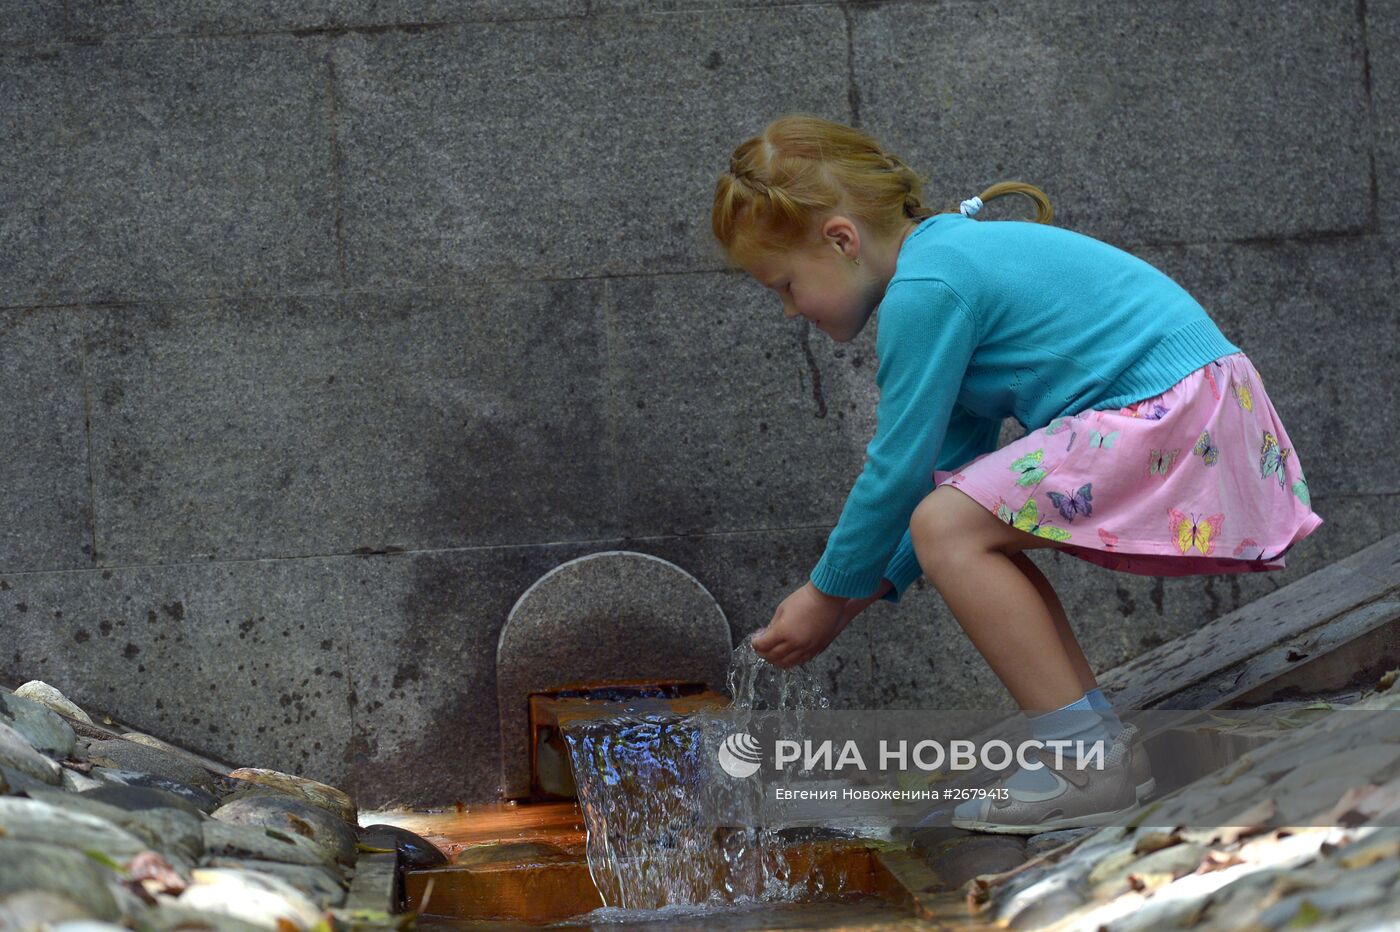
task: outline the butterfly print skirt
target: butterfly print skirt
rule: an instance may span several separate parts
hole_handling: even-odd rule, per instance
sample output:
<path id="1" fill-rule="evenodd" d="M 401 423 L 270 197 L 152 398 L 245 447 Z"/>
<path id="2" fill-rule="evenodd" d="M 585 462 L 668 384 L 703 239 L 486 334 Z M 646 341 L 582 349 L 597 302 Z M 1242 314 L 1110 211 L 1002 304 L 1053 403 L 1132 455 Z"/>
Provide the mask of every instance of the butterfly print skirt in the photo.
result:
<path id="1" fill-rule="evenodd" d="M 1284 568 L 1284 553 L 1323 522 L 1310 508 L 1310 492 L 1298 455 L 1265 392 L 1261 378 L 1245 354 L 1235 352 L 1194 371 L 1165 392 L 1120 409 L 1086 411 L 1058 419 L 950 473 L 936 472 L 935 483 L 956 487 L 1020 530 L 1055 541 L 1066 552 L 1108 568 L 1155 576 L 1249 572 Z"/>

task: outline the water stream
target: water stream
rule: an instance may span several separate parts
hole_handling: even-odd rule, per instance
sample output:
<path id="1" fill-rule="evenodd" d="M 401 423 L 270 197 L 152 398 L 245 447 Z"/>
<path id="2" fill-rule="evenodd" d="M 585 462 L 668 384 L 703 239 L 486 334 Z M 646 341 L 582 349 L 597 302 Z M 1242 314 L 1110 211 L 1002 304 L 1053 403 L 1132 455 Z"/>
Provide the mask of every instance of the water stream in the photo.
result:
<path id="1" fill-rule="evenodd" d="M 777 829 L 757 825 L 756 813 L 764 790 L 762 781 L 730 778 L 719 769 L 718 756 L 721 741 L 743 726 L 748 714 L 759 711 L 790 713 L 799 727 L 804 712 L 831 706 L 812 672 L 802 667 L 784 671 L 758 658 L 747 637 L 733 652 L 727 679 L 733 706 L 721 712 L 679 715 L 644 701 L 627 707 L 618 715 L 570 722 L 564 729 L 588 834 L 587 855 L 592 877 L 607 907 L 629 909 L 793 901 L 810 897 L 822 883 L 810 867 L 796 868 L 782 855 L 789 839 Z"/>

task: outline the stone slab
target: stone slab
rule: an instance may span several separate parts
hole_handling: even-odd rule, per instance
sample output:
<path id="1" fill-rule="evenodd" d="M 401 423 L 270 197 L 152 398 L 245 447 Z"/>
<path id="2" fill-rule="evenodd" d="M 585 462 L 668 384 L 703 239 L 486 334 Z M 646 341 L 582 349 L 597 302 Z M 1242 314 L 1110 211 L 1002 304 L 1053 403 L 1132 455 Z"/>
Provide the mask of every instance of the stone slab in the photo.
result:
<path id="1" fill-rule="evenodd" d="M 356 29 L 401 26 L 417 29 L 427 25 L 478 20 L 582 16 L 587 10 L 587 0 L 397 0 L 388 3 L 377 0 L 317 0 L 293 4 L 272 3 L 254 4 L 224 0 L 202 0 L 174 5 L 153 0 L 126 0 L 120 4 L 104 0 L 69 0 L 73 34 L 79 37 L 195 35 L 213 33 Z"/>
<path id="2" fill-rule="evenodd" d="M 837 344 L 803 321 L 784 320 L 779 303 L 745 274 L 703 274 L 610 280 L 607 297 L 611 384 L 609 419 L 614 425 L 620 472 L 620 509 L 628 535 L 641 536 L 833 524 L 862 466 L 865 447 L 873 435 L 876 397 L 873 325 L 850 344 Z"/>
<path id="3" fill-rule="evenodd" d="M 110 563 L 291 556 L 399 548 L 415 549 L 601 537 L 617 531 L 610 491 L 615 484 L 603 420 L 605 384 L 600 283 L 582 281 L 488 286 L 468 291 L 233 299 L 91 310 L 89 356 L 94 408 L 92 431 L 101 559 Z"/>
<path id="4" fill-rule="evenodd" d="M 1033 0 L 1010 4 L 853 4 L 853 67 L 863 126 L 931 180 L 929 202 L 950 207 L 1001 180 L 1025 180 L 1047 191 L 1060 224 L 1111 242 L 1176 242 L 1357 232 L 1371 228 L 1370 146 L 1361 31 L 1356 6 L 1282 3 L 1260 8 L 1198 0 L 1167 5 L 1143 0 Z M 991 215 L 1027 216 L 1023 204 L 1001 201 Z"/>
<path id="5" fill-rule="evenodd" d="M 65 288 L 52 290 L 78 300 L 111 301 L 137 297 L 241 292 L 324 291 L 341 283 L 335 239 L 336 210 L 331 136 L 329 72 L 321 41 L 265 34 L 254 38 L 193 38 L 177 41 L 64 45 L 48 66 L 61 73 L 68 102 L 63 117 L 50 116 L 65 132 L 72 171 L 63 178 L 63 216 L 71 271 Z"/>
<path id="6" fill-rule="evenodd" d="M 345 35 L 332 46 L 337 82 L 337 140 L 343 158 L 344 232 L 349 277 L 353 286 L 435 284 L 443 280 L 660 273 L 721 267 L 710 248 L 709 207 L 715 179 L 735 145 L 777 112 L 802 109 L 847 119 L 845 70 L 846 34 L 840 10 L 830 6 L 791 6 L 743 13 L 744 47 L 734 49 L 734 17 L 687 14 L 483 24 L 416 34 Z"/>
<path id="7" fill-rule="evenodd" d="M 0 48 L 0 99 L 5 100 L 2 125 L 6 143 L 0 147 L 0 202 L 5 205 L 4 223 L 0 223 L 0 306 L 49 303 L 72 292 L 72 273 L 78 258 L 71 227 L 72 209 L 68 201 L 69 186 L 76 169 L 76 154 L 70 144 L 72 133 L 65 120 L 74 55 L 69 48 L 46 46 Z"/>
<path id="8" fill-rule="evenodd" d="M 0 397 L 5 398 L 0 425 L 0 515 L 0 570 L 14 571 L 92 566 L 92 521 L 84 399 L 81 317 L 70 310 L 27 308 L 0 311 Z"/>
<path id="9" fill-rule="evenodd" d="M 35 43 L 58 41 L 63 39 L 66 4 L 61 0 L 9 0 L 6 5 L 5 15 L 0 18 L 0 43 L 20 42 Z"/>
<path id="10" fill-rule="evenodd" d="M 1374 169 L 1377 200 L 1376 210 L 1378 227 L 1389 234 L 1400 230 L 1397 213 L 1400 209 L 1400 7 L 1393 3 L 1372 2 L 1365 4 L 1366 51 L 1372 112 L 1370 123 L 1374 136 Z"/>
<path id="11" fill-rule="evenodd" d="M 1205 245 L 1144 250 L 1144 257 L 1176 279 L 1201 302 L 1231 341 L 1243 349 L 1254 363 L 1300 457 L 1314 497 L 1361 493 L 1388 494 L 1400 491 L 1400 472 L 1390 466 L 1400 454 L 1400 439 L 1394 430 L 1379 428 L 1374 418 L 1353 416 L 1352 412 L 1386 409 L 1384 381 L 1400 369 L 1400 317 L 1395 306 L 1397 237 L 1362 236 L 1336 239 L 1230 246 Z"/>

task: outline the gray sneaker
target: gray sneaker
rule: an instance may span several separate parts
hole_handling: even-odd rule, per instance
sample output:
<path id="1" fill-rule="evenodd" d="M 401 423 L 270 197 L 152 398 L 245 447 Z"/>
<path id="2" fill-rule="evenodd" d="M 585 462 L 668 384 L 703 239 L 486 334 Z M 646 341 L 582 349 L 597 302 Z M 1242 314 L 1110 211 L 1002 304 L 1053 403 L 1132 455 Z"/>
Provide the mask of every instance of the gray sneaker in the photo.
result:
<path id="1" fill-rule="evenodd" d="M 992 790 L 1005 796 L 989 796 L 978 800 L 971 813 L 952 817 L 953 827 L 983 832 L 1031 835 L 1060 829 L 1111 824 L 1138 808 L 1132 770 L 1131 734 L 1128 741 L 1114 741 L 1107 746 L 1103 769 L 1077 767 L 1073 755 L 1066 755 L 1063 767 L 1055 768 L 1055 752 L 1046 748 L 1036 748 L 1031 751 L 1044 765 L 1057 784 L 1054 789 L 1043 791 L 1012 789 L 996 784 Z"/>
<path id="2" fill-rule="evenodd" d="M 1115 740 L 1131 748 L 1131 769 L 1138 803 L 1144 802 L 1155 792 L 1156 782 L 1151 770 L 1150 761 L 1145 747 L 1138 738 L 1139 730 L 1136 725 L 1124 723 Z"/>

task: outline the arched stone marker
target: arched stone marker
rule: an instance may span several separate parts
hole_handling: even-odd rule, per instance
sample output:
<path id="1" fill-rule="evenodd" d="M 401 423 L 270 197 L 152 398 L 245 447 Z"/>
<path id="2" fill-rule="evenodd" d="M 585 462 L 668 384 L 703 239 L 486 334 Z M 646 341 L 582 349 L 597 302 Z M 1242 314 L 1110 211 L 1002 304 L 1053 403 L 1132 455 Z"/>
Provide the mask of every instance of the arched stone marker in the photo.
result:
<path id="1" fill-rule="evenodd" d="M 723 692 L 732 648 L 729 625 L 717 602 L 693 576 L 666 560 L 636 552 L 606 551 L 571 560 L 541 577 L 520 597 L 509 614 L 497 645 L 497 682 L 501 743 L 503 796 L 523 799 L 531 793 L 528 695 L 572 685 L 642 680 L 697 682 Z"/>

